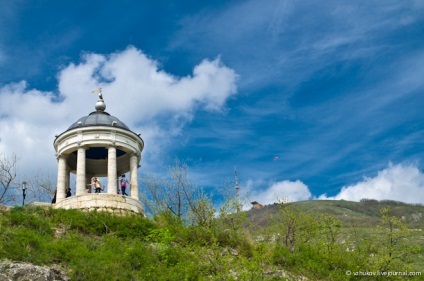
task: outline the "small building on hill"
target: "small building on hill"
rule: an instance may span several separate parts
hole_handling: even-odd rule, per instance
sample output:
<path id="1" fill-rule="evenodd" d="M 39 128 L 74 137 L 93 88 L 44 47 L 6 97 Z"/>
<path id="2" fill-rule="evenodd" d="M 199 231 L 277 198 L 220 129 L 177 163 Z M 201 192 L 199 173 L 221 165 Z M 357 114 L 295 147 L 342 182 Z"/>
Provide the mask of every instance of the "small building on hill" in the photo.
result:
<path id="1" fill-rule="evenodd" d="M 138 170 L 144 143 L 140 135 L 130 130 L 128 126 L 117 118 L 106 112 L 106 105 L 99 89 L 99 99 L 95 106 L 95 110 L 88 115 L 80 118 L 61 134 L 56 136 L 54 143 L 58 165 L 57 187 L 55 208 L 91 210 L 107 211 L 120 214 L 134 213 L 144 215 L 144 208 L 139 199 L 138 186 Z M 107 177 L 107 185 L 104 191 L 100 193 L 92 193 L 92 178 Z M 124 175 L 129 172 L 128 190 L 130 195 L 126 196 L 119 194 L 119 186 L 118 181 L 119 175 Z M 70 173 L 76 174 L 76 181 L 75 194 L 68 197 L 67 192 L 70 188 Z"/>
<path id="2" fill-rule="evenodd" d="M 264 206 L 256 201 L 252 201 L 254 202 L 251 202 L 252 206 L 252 209 L 262 209 Z"/>

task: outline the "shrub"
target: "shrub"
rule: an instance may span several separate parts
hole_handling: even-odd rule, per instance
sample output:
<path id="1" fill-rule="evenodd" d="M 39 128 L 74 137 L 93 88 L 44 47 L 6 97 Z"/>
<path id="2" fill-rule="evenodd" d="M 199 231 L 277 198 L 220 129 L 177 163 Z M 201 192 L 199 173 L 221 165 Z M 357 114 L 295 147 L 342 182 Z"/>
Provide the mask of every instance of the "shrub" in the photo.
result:
<path id="1" fill-rule="evenodd" d="M 51 241 L 51 237 L 35 230 L 22 227 L 15 227 L 1 233 L 0 248 L 3 252 L 2 257 L 13 260 L 17 260 L 29 262 L 36 264 L 42 264 L 51 262 L 51 257 L 49 251 L 46 250 L 47 246 Z"/>
<path id="2" fill-rule="evenodd" d="M 108 220 L 103 221 L 107 228 L 109 233 L 112 232 L 117 236 L 124 239 L 132 239 L 130 238 L 145 239 L 149 235 L 152 230 L 156 229 L 155 224 L 151 221 L 145 218 L 135 215 L 126 217 L 112 216 L 107 219 Z"/>
<path id="3" fill-rule="evenodd" d="M 53 232 L 50 222 L 36 212 L 31 213 L 26 211 L 34 209 L 17 208 L 13 208 L 8 217 L 8 221 L 7 222 L 8 226 L 13 227 L 23 227 L 34 230 L 42 234 L 51 235 Z"/>
<path id="4" fill-rule="evenodd" d="M 278 245 L 275 245 L 272 253 L 272 263 L 276 265 L 287 266 L 291 267 L 295 265 L 296 263 L 296 255 L 293 253 L 287 250 L 287 248 L 280 244 L 276 244 Z"/>

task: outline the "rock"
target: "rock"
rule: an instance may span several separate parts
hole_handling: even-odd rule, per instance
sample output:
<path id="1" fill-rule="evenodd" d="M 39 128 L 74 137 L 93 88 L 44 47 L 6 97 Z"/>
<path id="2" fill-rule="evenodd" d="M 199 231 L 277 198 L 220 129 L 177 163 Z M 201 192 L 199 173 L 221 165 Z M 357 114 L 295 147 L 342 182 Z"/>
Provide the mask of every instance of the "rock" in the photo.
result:
<path id="1" fill-rule="evenodd" d="M 32 264 L 26 263 L 17 263 L 6 261 L 2 261 L 4 262 L 0 262 L 0 281 L 67 281 L 72 280 L 58 269 L 52 267 L 46 266 L 37 266 Z"/>
<path id="2" fill-rule="evenodd" d="M 10 211 L 11 207 L 9 206 L 4 205 L 0 204 L 0 211 L 2 211 L 6 212 Z"/>

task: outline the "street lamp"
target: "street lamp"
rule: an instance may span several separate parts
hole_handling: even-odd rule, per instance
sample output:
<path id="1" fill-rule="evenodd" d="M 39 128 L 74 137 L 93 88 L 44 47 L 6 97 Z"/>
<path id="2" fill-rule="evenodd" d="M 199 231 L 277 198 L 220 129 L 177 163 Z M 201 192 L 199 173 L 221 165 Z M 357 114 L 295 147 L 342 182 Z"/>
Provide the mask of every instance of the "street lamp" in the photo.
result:
<path id="1" fill-rule="evenodd" d="M 23 199 L 22 207 L 23 206 L 24 206 L 25 199 L 26 195 L 26 184 L 28 184 L 24 181 L 25 182 L 22 182 Z"/>

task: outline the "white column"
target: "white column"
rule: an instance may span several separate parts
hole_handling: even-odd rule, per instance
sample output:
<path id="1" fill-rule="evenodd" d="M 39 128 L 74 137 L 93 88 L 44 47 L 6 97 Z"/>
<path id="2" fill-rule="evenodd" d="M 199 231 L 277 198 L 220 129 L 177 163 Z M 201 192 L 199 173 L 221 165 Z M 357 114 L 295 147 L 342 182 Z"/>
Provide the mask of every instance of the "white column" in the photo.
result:
<path id="1" fill-rule="evenodd" d="M 117 188 L 117 164 L 116 151 L 116 147 L 112 146 L 108 146 L 108 184 L 107 188 L 108 190 L 108 194 L 116 194 Z"/>
<path id="2" fill-rule="evenodd" d="M 64 182 L 66 182 L 65 186 L 66 188 L 70 188 L 70 167 L 69 169 L 68 165 L 66 165 L 66 179 L 65 177 L 66 181 Z M 66 193 L 66 190 L 65 191 Z"/>
<path id="3" fill-rule="evenodd" d="M 80 147 L 78 148 L 77 157 L 77 161 L 76 182 L 76 195 L 82 195 L 85 193 L 86 183 L 86 151 L 85 147 Z"/>
<path id="4" fill-rule="evenodd" d="M 56 198 L 56 202 L 58 202 L 64 199 L 65 198 L 66 178 L 66 160 L 67 156 L 65 155 L 59 155 L 58 158 L 58 172 Z"/>
<path id="5" fill-rule="evenodd" d="M 139 200 L 138 185 L 138 158 L 137 154 L 133 154 L 130 158 L 130 195 L 131 197 L 136 199 Z"/>
<path id="6" fill-rule="evenodd" d="M 86 173 L 86 180 L 85 193 L 92 193 L 91 178 L 92 180 L 93 175 L 87 175 Z"/>

